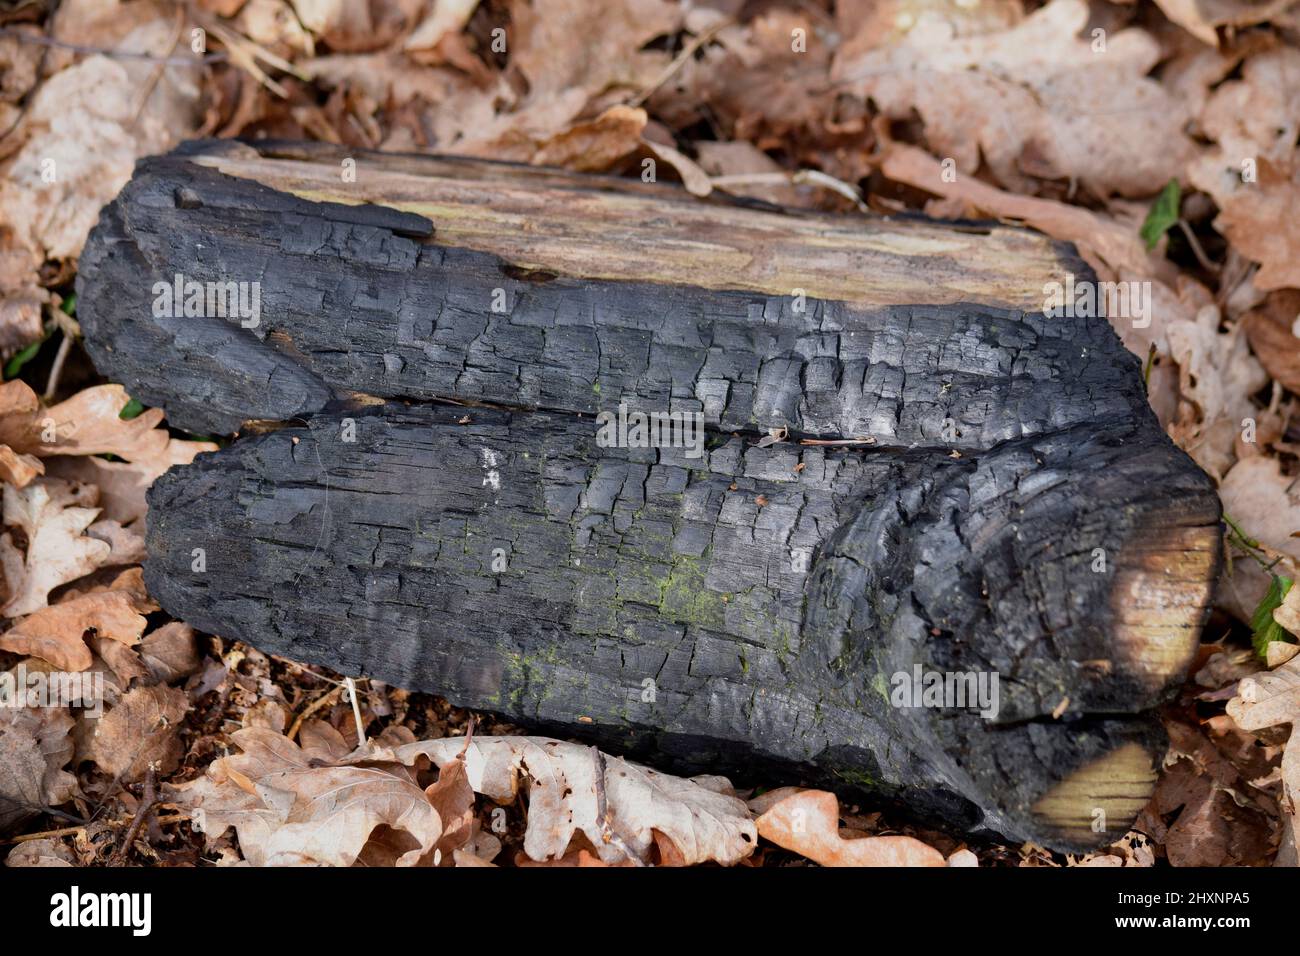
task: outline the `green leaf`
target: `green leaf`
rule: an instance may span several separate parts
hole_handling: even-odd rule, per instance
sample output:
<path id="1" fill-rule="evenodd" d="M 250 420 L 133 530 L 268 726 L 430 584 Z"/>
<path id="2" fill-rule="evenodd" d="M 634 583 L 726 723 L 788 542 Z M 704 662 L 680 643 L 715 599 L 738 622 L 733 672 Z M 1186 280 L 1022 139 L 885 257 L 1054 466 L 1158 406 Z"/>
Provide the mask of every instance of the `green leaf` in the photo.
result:
<path id="1" fill-rule="evenodd" d="M 1293 583 L 1292 579 L 1272 574 L 1269 588 L 1252 615 L 1250 623 L 1252 630 L 1252 641 L 1255 651 L 1261 658 L 1265 657 L 1268 644 L 1274 641 L 1286 641 L 1288 637 L 1287 633 L 1273 618 L 1273 611 L 1280 606 Z"/>
<path id="2" fill-rule="evenodd" d="M 4 379 L 9 380 L 15 378 L 24 365 L 37 355 L 45 340 L 41 339 L 32 343 L 13 355 L 6 364 L 3 371 Z"/>
<path id="3" fill-rule="evenodd" d="M 144 407 L 141 402 L 134 398 L 130 398 L 119 414 L 119 418 L 125 420 L 130 420 L 136 418 L 144 411 Z"/>
<path id="4" fill-rule="evenodd" d="M 63 312 L 70 316 L 75 316 L 77 301 L 77 294 L 74 292 L 68 295 L 62 302 L 60 307 Z"/>
<path id="5" fill-rule="evenodd" d="M 1153 249 L 1160 237 L 1178 221 L 1180 214 L 1181 192 L 1177 179 L 1171 179 L 1162 190 L 1152 206 L 1140 230 L 1140 235 L 1145 242 L 1148 250 Z"/>

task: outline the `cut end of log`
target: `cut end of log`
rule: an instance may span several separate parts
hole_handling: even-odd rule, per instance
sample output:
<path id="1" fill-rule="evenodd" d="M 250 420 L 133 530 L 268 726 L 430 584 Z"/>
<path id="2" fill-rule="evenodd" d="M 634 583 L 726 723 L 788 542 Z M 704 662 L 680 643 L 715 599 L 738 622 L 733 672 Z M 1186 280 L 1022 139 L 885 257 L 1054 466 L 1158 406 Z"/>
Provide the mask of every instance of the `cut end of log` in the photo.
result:
<path id="1" fill-rule="evenodd" d="M 1108 833 L 1116 824 L 1125 825 L 1135 818 L 1151 797 L 1157 777 L 1151 753 L 1139 743 L 1129 742 L 1077 769 L 1048 791 L 1033 805 L 1032 812 L 1038 823 L 1060 843 L 1085 846 L 1097 845 L 1098 833 Z"/>
<path id="2" fill-rule="evenodd" d="M 1112 612 L 1115 620 L 1114 643 L 1124 671 L 1155 692 L 1184 680 L 1199 644 L 1200 632 L 1212 594 L 1221 554 L 1219 525 L 1176 526 L 1152 522 L 1139 532 L 1117 560 L 1119 565 L 1112 595 Z"/>

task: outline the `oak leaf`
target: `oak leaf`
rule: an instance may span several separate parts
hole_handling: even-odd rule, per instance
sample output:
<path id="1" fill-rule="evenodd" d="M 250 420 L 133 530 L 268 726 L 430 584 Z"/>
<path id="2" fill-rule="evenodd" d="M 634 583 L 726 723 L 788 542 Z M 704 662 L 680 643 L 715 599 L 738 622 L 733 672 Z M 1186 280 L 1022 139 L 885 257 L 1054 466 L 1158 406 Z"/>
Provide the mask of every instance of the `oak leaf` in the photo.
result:
<path id="1" fill-rule="evenodd" d="M 664 774 L 617 757 L 603 757 L 593 748 L 543 737 L 480 737 L 469 742 L 464 761 L 472 789 L 498 802 L 512 802 L 521 791 L 528 795 L 529 813 L 523 848 L 529 858 L 538 862 L 565 857 L 576 834 L 582 833 L 603 862 L 616 865 L 630 858 L 647 863 L 655 843 L 655 830 L 671 840 L 680 853 L 683 865 L 714 861 L 729 866 L 751 855 L 758 835 L 743 801 L 691 780 Z M 465 743 L 457 738 L 413 742 L 393 749 L 392 758 L 407 764 L 422 756 L 444 765 Z M 602 789 L 607 811 L 602 819 L 599 808 Z M 603 785 L 598 787 L 598 768 L 603 766 Z"/>
<path id="2" fill-rule="evenodd" d="M 912 837 L 897 835 L 860 837 L 852 840 L 840 837 L 838 800 L 832 792 L 805 790 L 781 799 L 757 819 L 758 834 L 825 867 L 918 867 L 946 865 L 943 854 Z"/>
<path id="3" fill-rule="evenodd" d="M 148 610 L 133 593 L 125 590 L 107 590 L 86 594 L 40 609 L 24 618 L 0 636 L 0 650 L 39 657 L 64 670 L 81 671 L 91 667 L 92 655 L 83 638 L 88 633 L 128 647 L 138 643 L 147 625 L 144 613 Z"/>
<path id="4" fill-rule="evenodd" d="M 63 768 L 73 756 L 73 743 L 69 735 L 74 723 L 69 713 L 61 708 L 0 707 L 0 834 L 47 808 L 60 805 L 72 799 L 77 793 L 76 779 Z"/>
<path id="5" fill-rule="evenodd" d="M 162 685 L 133 688 L 97 722 L 90 748 L 90 757 L 110 775 L 129 781 L 141 779 L 151 764 L 162 774 L 169 773 L 178 766 L 183 751 L 177 732 L 188 708 L 188 699 L 183 690 Z"/>
<path id="6" fill-rule="evenodd" d="M 255 866 L 300 865 L 351 866 L 355 864 L 413 866 L 434 852 L 445 831 L 441 816 L 410 768 L 392 761 L 376 760 L 363 748 L 351 764 L 324 763 L 286 737 L 263 727 L 236 730 L 231 739 L 243 752 L 214 761 L 204 777 L 178 788 L 177 801 L 191 809 L 195 826 L 212 842 L 233 826 L 246 859 Z M 381 845 L 371 847 L 372 837 Z"/>
<path id="7" fill-rule="evenodd" d="M 9 599 L 0 611 L 7 617 L 18 617 L 47 607 L 50 590 L 94 571 L 108 560 L 112 550 L 109 543 L 84 534 L 100 513 L 97 508 L 75 506 L 80 502 L 94 502 L 95 495 L 86 496 L 82 489 L 58 479 L 41 479 L 20 490 L 6 484 L 3 492 L 5 525 L 21 527 L 28 541 L 19 579 L 9 581 Z"/>

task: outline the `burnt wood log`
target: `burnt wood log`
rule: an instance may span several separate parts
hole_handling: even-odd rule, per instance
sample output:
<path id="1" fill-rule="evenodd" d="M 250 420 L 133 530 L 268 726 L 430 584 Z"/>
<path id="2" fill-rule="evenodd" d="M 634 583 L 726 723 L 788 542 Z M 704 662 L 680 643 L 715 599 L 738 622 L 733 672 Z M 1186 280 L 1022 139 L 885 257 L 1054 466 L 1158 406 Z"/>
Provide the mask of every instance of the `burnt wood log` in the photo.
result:
<path id="1" fill-rule="evenodd" d="M 1069 848 L 1117 838 L 1148 797 L 1165 743 L 1152 712 L 1187 675 L 1219 559 L 1219 506 L 1210 481 L 1165 438 L 1146 403 L 1139 368 L 1103 318 L 1045 318 L 1044 284 L 1091 277 L 1069 249 L 1007 226 L 851 219 L 692 199 L 666 187 L 464 160 L 346 153 L 319 145 L 199 143 L 142 164 L 88 241 L 78 281 L 81 320 L 99 368 L 184 429 L 253 433 L 162 478 L 151 492 L 146 580 L 163 607 L 194 625 L 290 657 L 441 694 L 458 703 L 595 740 L 678 770 L 764 769 L 868 789 L 944 821 Z M 257 317 L 157 308 L 158 287 L 178 283 L 261 283 Z M 701 445 L 609 443 L 608 419 L 618 409 L 702 416 Z M 997 689 L 996 702 L 908 696 L 939 675 L 970 675 L 947 689 Z"/>

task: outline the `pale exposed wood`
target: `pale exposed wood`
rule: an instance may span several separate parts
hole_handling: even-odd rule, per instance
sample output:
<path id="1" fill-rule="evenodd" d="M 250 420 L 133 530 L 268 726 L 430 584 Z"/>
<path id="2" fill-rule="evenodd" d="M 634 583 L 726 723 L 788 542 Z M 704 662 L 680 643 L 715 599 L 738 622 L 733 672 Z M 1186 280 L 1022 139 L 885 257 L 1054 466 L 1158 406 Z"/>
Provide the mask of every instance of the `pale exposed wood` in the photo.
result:
<path id="1" fill-rule="evenodd" d="M 269 145 L 266 158 L 249 146 L 195 154 L 192 161 L 311 200 L 351 204 L 374 203 L 428 217 L 435 225 L 434 243 L 492 253 L 520 267 L 575 277 L 655 282 L 786 295 L 803 288 L 808 296 L 868 305 L 974 302 L 1035 311 L 1043 308 L 1045 284 L 1086 268 L 1064 246 L 1034 232 L 991 224 L 954 229 L 922 221 L 785 212 L 721 203 L 701 203 L 677 188 L 646 188 L 622 179 L 572 176 L 552 170 L 521 177 L 513 167 L 434 157 L 355 156 L 356 182 L 343 182 L 340 163 L 349 152 L 316 147 L 306 159 L 285 163 Z"/>
<path id="2" fill-rule="evenodd" d="M 1112 832 L 1116 821 L 1131 821 L 1148 802 L 1157 777 L 1150 753 L 1138 744 L 1126 744 L 1070 774 L 1036 803 L 1033 809 L 1035 815 L 1065 840 L 1080 844 L 1092 843 L 1099 833 Z"/>

